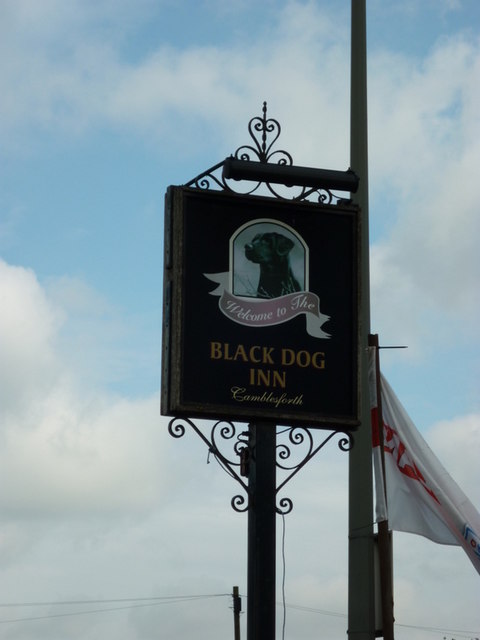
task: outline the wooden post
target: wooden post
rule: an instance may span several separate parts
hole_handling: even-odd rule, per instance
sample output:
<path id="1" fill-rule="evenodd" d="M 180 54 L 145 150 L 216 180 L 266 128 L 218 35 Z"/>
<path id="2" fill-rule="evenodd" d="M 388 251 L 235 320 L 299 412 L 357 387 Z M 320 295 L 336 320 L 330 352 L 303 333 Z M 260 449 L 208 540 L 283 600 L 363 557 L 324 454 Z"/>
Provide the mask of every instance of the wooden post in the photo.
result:
<path id="1" fill-rule="evenodd" d="M 393 590 L 392 544 L 392 538 L 388 526 L 388 520 L 384 520 L 378 523 L 378 543 L 380 578 L 382 623 L 382 632 L 384 640 L 394 640 Z M 377 333 L 369 336 L 369 346 L 375 348 L 375 365 L 378 431 L 382 471 L 385 487 L 385 460 L 384 437 L 382 403 L 381 392 L 380 362 L 379 355 L 379 341 Z"/>
<path id="2" fill-rule="evenodd" d="M 234 640 L 240 640 L 240 623 L 241 603 L 241 599 L 239 595 L 239 590 L 238 586 L 234 586 L 232 595 L 233 601 L 234 626 Z"/>

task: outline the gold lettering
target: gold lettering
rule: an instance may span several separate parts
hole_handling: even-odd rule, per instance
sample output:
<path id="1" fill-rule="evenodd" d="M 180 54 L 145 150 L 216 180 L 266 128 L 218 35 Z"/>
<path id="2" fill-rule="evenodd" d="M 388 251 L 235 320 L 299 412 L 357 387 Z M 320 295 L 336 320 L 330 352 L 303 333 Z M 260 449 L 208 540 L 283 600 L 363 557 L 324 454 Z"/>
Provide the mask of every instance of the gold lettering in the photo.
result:
<path id="1" fill-rule="evenodd" d="M 236 349 L 235 354 L 233 358 L 235 361 L 240 358 L 241 359 L 245 362 L 248 362 L 249 360 L 246 353 L 244 346 L 241 344 L 239 344 Z"/>
<path id="2" fill-rule="evenodd" d="M 222 358 L 222 354 L 221 343 L 217 342 L 211 342 L 210 345 L 210 359 L 220 359 Z"/>
<path id="3" fill-rule="evenodd" d="M 273 370 L 273 387 L 281 386 L 279 387 L 285 388 L 286 386 L 286 372 L 284 371 L 280 372 L 276 370 Z"/>
<path id="4" fill-rule="evenodd" d="M 322 370 L 326 368 L 325 353 L 320 351 L 312 353 L 305 349 L 297 351 L 290 348 L 281 348 L 280 357 L 274 358 L 275 347 L 270 347 L 258 345 L 248 346 L 241 344 L 233 345 L 214 341 L 210 341 L 210 360 L 241 361 L 249 363 L 268 365 L 295 366 L 302 368 L 312 367 L 318 370 Z M 251 384 L 261 384 L 277 386 L 282 386 L 282 373 L 250 373 L 251 379 Z M 249 372 L 258 371 L 252 368 Z"/>
<path id="5" fill-rule="evenodd" d="M 279 387 L 284 388 L 286 387 L 286 371 L 269 370 L 255 369 L 251 368 L 249 374 L 249 379 L 250 385 L 255 386 Z"/>
<path id="6" fill-rule="evenodd" d="M 306 350 L 301 350 L 297 352 L 289 348 L 283 348 L 281 352 L 281 364 L 285 366 L 290 366 L 295 365 L 301 368 L 306 368 L 311 366 L 317 369 L 325 369 L 325 356 L 324 352 L 316 352 L 312 354 Z"/>
<path id="7" fill-rule="evenodd" d="M 265 372 L 261 369 L 257 369 L 257 386 L 261 385 L 270 386 L 270 371 Z"/>
<path id="8" fill-rule="evenodd" d="M 249 353 L 250 361 L 258 364 L 259 363 L 261 362 L 261 358 L 260 356 L 256 357 L 255 355 L 256 351 L 260 350 L 262 348 L 261 347 L 257 345 L 251 347 Z"/>
<path id="9" fill-rule="evenodd" d="M 312 357 L 312 366 L 315 368 L 320 369 L 324 369 L 325 367 L 325 356 L 324 352 L 315 352 Z"/>
<path id="10" fill-rule="evenodd" d="M 262 363 L 267 364 L 265 363 L 274 364 L 274 362 L 271 356 L 271 354 L 274 349 L 274 347 L 263 347 L 263 358 Z"/>
<path id="11" fill-rule="evenodd" d="M 297 353 L 296 358 L 296 362 L 299 367 L 304 368 L 308 367 L 310 363 L 310 355 L 307 351 L 303 350 L 302 350 Z"/>
<path id="12" fill-rule="evenodd" d="M 281 354 L 281 364 L 285 366 L 289 366 L 293 364 L 295 361 L 295 352 L 291 349 L 283 348 Z"/>

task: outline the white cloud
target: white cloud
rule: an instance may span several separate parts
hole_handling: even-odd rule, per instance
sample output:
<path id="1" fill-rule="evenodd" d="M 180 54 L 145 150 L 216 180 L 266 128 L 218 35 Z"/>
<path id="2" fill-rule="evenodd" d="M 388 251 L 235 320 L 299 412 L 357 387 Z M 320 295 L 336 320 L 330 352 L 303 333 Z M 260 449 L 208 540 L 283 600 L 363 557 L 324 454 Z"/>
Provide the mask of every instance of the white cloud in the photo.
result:
<path id="1" fill-rule="evenodd" d="M 478 463 L 478 453 L 480 449 L 480 414 L 473 413 L 448 420 L 442 421 L 433 426 L 428 433 L 428 438 L 434 451 L 451 475 L 480 512 L 480 469 Z"/>
<path id="2" fill-rule="evenodd" d="M 58 373 L 60 365 L 56 358 L 52 343 L 56 332 L 62 321 L 61 311 L 50 305 L 33 272 L 21 267 L 13 267 L 0 260 L 0 298 L 2 311 L 0 315 L 0 349 L 2 365 L 0 369 L 0 405 L 5 413 L 10 408 L 18 408 L 40 395 Z"/>
<path id="3" fill-rule="evenodd" d="M 202 134 L 197 128 L 200 119 L 218 144 L 226 131 L 230 133 L 252 116 L 252 109 L 259 110 L 264 99 L 279 107 L 278 118 L 286 117 L 294 124 L 285 143 L 296 140 L 296 145 L 307 150 L 305 161 L 327 148 L 341 168 L 348 161 L 335 153 L 339 138 L 345 154 L 346 148 L 348 77 L 347 31 L 338 29 L 313 3 L 288 3 L 278 14 L 277 23 L 268 28 L 268 37 L 247 48 L 238 43 L 226 47 L 210 46 L 179 49 L 162 44 L 138 61 L 127 62 L 123 60 L 122 42 L 104 38 L 100 19 L 95 24 L 96 37 L 80 38 L 86 16 L 77 16 L 81 6 L 77 5 L 67 15 L 61 10 L 53 23 L 39 21 L 39 33 L 48 24 L 48 37 L 31 40 L 28 36 L 31 17 L 27 9 L 25 16 L 11 15 L 7 23 L 17 38 L 8 37 L 4 47 L 10 61 L 0 79 L 4 98 L 2 102 L 2 136 L 5 144 L 32 127 L 64 133 L 77 133 L 102 124 L 153 134 L 160 144 L 194 147 Z M 304 109 L 301 122 L 296 122 L 299 98 Z M 178 123 L 173 134 L 170 123 L 173 117 Z M 307 129 L 303 124 L 309 120 L 313 124 Z M 326 121 L 331 122 L 327 128 L 320 125 Z M 67 47 L 65 33 L 69 34 Z"/>
<path id="4" fill-rule="evenodd" d="M 69 308 L 53 302 L 39 283 L 33 272 L 20 267 L 13 267 L 2 261 L 0 265 L 0 296 L 3 311 L 0 315 L 1 393 L 0 413 L 2 446 L 0 453 L 1 498 L 3 517 L 42 513 L 47 514 L 73 515 L 83 512 L 115 512 L 124 509 L 145 509 L 157 501 L 165 481 L 161 462 L 163 454 L 158 444 L 160 422 L 157 396 L 132 400 L 112 397 L 100 389 L 95 391 L 85 377 L 79 378 L 80 371 L 73 367 L 65 344 L 59 350 L 59 331 L 69 323 L 68 313 L 75 307 L 77 312 L 93 304 L 99 308 L 99 297 L 74 280 L 70 281 L 68 289 Z M 95 350 L 92 343 L 89 366 L 95 368 Z M 75 340 L 70 343 L 70 351 L 76 351 Z M 95 340 L 94 328 L 89 331 L 91 341 Z"/>
<path id="5" fill-rule="evenodd" d="M 99 597 L 185 593 L 186 583 L 192 593 L 228 593 L 234 583 L 245 593 L 246 514 L 237 514 L 230 509 L 230 497 L 243 491 L 212 461 L 207 465 L 207 448 L 192 431 L 179 441 L 166 434 L 166 420 L 158 417 L 158 396 L 131 401 L 86 388 L 84 381 L 77 385 L 77 372 L 57 349 L 58 331 L 68 323 L 74 310 L 80 314 L 103 300 L 81 283 L 71 280 L 45 290 L 31 272 L 2 263 L 4 289 L 14 292 L 31 313 L 33 326 L 39 326 L 37 353 L 42 354 L 42 343 L 54 364 L 52 376 L 41 381 L 42 391 L 35 402 L 1 411 L 2 445 L 0 455 L 1 513 L 0 543 L 5 584 L 9 586 L 0 601 L 30 600 Z M 287 629 L 298 629 L 298 637 L 307 638 L 320 626 L 335 635 L 345 630 L 347 562 L 347 456 L 331 441 L 280 493 L 293 499 L 294 511 L 286 517 L 287 603 L 309 606 L 316 611 L 287 610 Z M 448 607 L 457 590 L 466 586 L 465 569 L 446 586 L 440 581 L 461 563 L 469 564 L 463 552 L 398 534 L 395 539 L 397 618 L 401 624 L 433 624 L 423 613 L 424 604 L 433 597 L 443 612 L 435 623 L 447 629 L 452 613 Z M 433 448 L 465 491 L 479 484 L 475 457 L 478 421 L 473 415 L 436 426 L 428 436 Z M 175 611 L 160 608 L 135 610 L 121 615 L 130 630 L 145 634 L 157 621 L 188 636 L 194 618 L 203 620 L 208 630 L 208 615 L 218 615 L 226 607 L 224 625 L 228 630 L 231 620 L 228 605 L 217 603 L 210 609 Z M 81 629 L 85 637 L 94 637 L 98 630 L 117 628 L 121 638 L 125 626 L 103 616 L 70 617 L 55 625 L 53 621 L 31 623 L 37 637 Z M 475 624 L 468 598 L 456 605 L 455 619 L 463 618 L 468 629 Z M 469 451 L 452 450 L 450 436 L 453 431 L 460 442 L 470 442 Z M 425 575 L 438 586 L 423 594 Z M 18 618 L 18 611 L 6 609 L 3 618 Z M 281 521 L 277 519 L 277 542 L 280 555 Z M 37 389 L 38 380 L 33 376 L 28 385 Z M 9 324 L 8 334 L 15 334 L 16 324 Z M 405 629 L 399 628 L 398 637 L 407 637 Z M 12 346 L 10 356 L 14 361 L 17 351 Z M 55 289 L 55 303 L 48 295 Z M 278 625 L 283 620 L 278 609 Z"/>
<path id="6" fill-rule="evenodd" d="M 480 48 L 478 40 L 467 41 L 458 37 L 440 42 L 423 63 L 403 56 L 380 55 L 372 60 L 370 96 L 371 187 L 373 191 L 380 186 L 380 193 L 389 195 L 390 211 L 380 209 L 373 195 L 372 230 L 381 229 L 372 249 L 372 296 L 375 320 L 383 333 L 398 339 L 419 351 L 454 335 L 477 343 L 476 320 L 480 311 L 480 298 L 477 284 L 480 277 L 480 263 L 477 256 L 476 239 L 480 234 L 480 223 L 477 213 L 475 168 L 480 161 L 479 112 L 472 106 L 480 100 L 478 85 L 474 80 L 480 69 Z"/>
<path id="7" fill-rule="evenodd" d="M 213 464 L 206 465 L 207 451 L 194 433 L 177 442 L 166 435 L 166 420 L 159 418 L 158 395 L 129 399 L 108 394 L 107 382 L 132 365 L 133 353 L 124 353 L 130 321 L 81 280 L 68 277 L 41 285 L 32 271 L 0 262 L 1 314 L 0 423 L 1 547 L 3 601 L 48 595 L 52 600 L 77 593 L 108 597 L 184 591 L 186 583 L 195 591 L 229 588 L 238 581 L 245 591 L 246 516 L 230 512 L 229 500 L 240 489 Z M 148 135 L 168 158 L 172 142 L 184 149 L 211 143 L 228 152 L 246 142 L 246 124 L 267 98 L 270 112 L 283 125 L 279 146 L 293 152 L 295 163 L 345 169 L 348 162 L 348 33 L 311 3 L 288 3 L 255 44 L 180 48 L 157 46 L 132 61 L 122 47 L 128 34 L 128 3 L 47 2 L 40 16 L 33 2 L 3 3 L 2 57 L 10 63 L 2 66 L 1 134 L 5 143 L 25 144 L 29 132 L 89 133 L 100 125 Z M 408 56 L 374 53 L 370 70 L 370 106 L 372 225 L 376 237 L 372 253 L 372 290 L 378 330 L 388 343 L 406 342 L 415 356 L 428 346 L 441 349 L 445 337 L 476 339 L 479 267 L 475 243 L 479 235 L 474 172 L 479 165 L 478 126 L 478 42 L 459 38 L 440 42 L 424 64 Z M 294 511 L 286 517 L 287 601 L 345 613 L 347 558 L 347 454 L 316 457 L 282 492 L 294 500 Z M 397 618 L 399 623 L 449 626 L 452 615 L 476 629 L 476 576 L 461 550 L 443 548 L 410 535 L 395 535 Z M 39 622 L 27 632 L 12 627 L 7 637 L 53 637 L 78 635 L 87 638 L 136 632 L 143 638 L 159 627 L 176 635 L 183 620 L 185 638 L 200 626 L 210 638 L 209 621 L 219 610 L 137 611 L 120 620 L 66 618 L 60 627 Z M 477 503 L 478 416 L 470 415 L 435 425 L 427 438 L 465 492 Z M 332 637 L 345 632 L 346 620 L 289 611 L 286 626 L 306 638 L 331 625 Z M 389 194 L 392 212 L 377 208 L 377 193 Z M 422 638 L 422 633 L 399 627 L 397 637 Z M 99 20 L 97 11 L 117 20 L 118 30 Z M 225 629 L 230 632 L 231 612 L 225 607 Z M 439 619 L 431 620 L 432 602 Z"/>
<path id="8" fill-rule="evenodd" d="M 260 110 L 262 100 L 268 99 L 271 115 L 282 123 L 282 137 L 277 146 L 293 153 L 296 164 L 348 168 L 348 94 L 349 86 L 348 33 L 312 3 L 286 3 L 265 38 L 246 48 L 236 43 L 226 46 L 195 46 L 180 49 L 161 44 L 136 62 L 123 60 L 121 40 L 101 40 L 100 18 L 95 12 L 77 19 L 80 4 L 52 28 L 49 37 L 62 42 L 60 25 L 86 21 L 100 30 L 86 41 L 76 38 L 68 55 L 51 57 L 43 43 L 26 44 L 25 50 L 12 42 L 8 68 L 17 78 L 3 77 L 4 94 L 12 98 L 3 100 L 5 135 L 33 124 L 62 131 L 87 130 L 101 124 L 144 133 L 164 148 L 174 144 L 179 155 L 213 143 L 225 153 L 248 141 L 243 123 Z M 476 78 L 480 71 L 480 46 L 478 40 L 458 36 L 438 42 L 425 60 L 379 51 L 371 55 L 369 72 L 370 176 L 372 230 L 384 227 L 384 218 L 391 222 L 389 235 L 380 237 L 372 268 L 373 281 L 386 283 L 374 290 L 373 301 L 383 324 L 391 321 L 382 316 L 383 303 L 408 284 L 416 309 L 446 313 L 454 327 L 480 309 L 477 283 L 480 276 L 475 241 L 480 232 L 476 206 L 476 168 L 480 161 L 478 103 L 480 96 Z M 393 211 L 377 210 L 376 194 L 388 192 Z M 387 279 L 376 273 L 378 254 L 385 270 L 401 279 Z M 229 149 L 223 146 L 228 131 Z"/>
<path id="9" fill-rule="evenodd" d="M 50 390 L 42 403 L 30 408 L 29 423 L 19 424 L 18 416 L 4 419 L 1 480 L 4 490 L 1 501 L 3 516 L 34 517 L 40 514 L 44 517 L 77 517 L 84 513 L 113 514 L 126 510 L 133 511 L 151 507 L 158 499 L 165 481 L 162 471 L 163 454 L 158 445 L 159 420 L 155 410 L 158 405 L 157 398 L 133 402 L 113 401 L 107 406 L 88 405 L 63 389 Z M 140 430 L 142 437 L 134 437 Z"/>

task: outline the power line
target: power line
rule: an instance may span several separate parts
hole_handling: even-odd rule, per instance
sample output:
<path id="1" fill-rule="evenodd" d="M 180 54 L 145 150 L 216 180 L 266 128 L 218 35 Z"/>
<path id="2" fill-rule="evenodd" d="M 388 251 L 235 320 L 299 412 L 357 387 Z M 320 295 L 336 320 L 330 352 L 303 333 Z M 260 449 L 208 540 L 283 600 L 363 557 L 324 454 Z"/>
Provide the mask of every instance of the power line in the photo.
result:
<path id="1" fill-rule="evenodd" d="M 428 632 L 435 633 L 450 634 L 467 638 L 471 638 L 474 636 L 478 637 L 479 633 L 478 631 L 460 630 L 447 629 L 443 628 L 412 625 L 396 623 L 396 626 L 404 628 L 420 630 Z"/>
<path id="2" fill-rule="evenodd" d="M 450 629 L 438 627 L 415 625 L 404 624 L 396 622 L 394 626 L 403 628 L 414 629 L 434 633 L 450 634 L 467 638 L 478 637 L 479 633 L 478 631 L 454 629 Z M 306 612 L 319 614 L 334 617 L 347 618 L 347 614 L 318 609 L 319 608 L 310 607 L 301 605 L 287 604 L 286 607 Z M 278 606 L 283 606 L 283 603 L 278 602 Z"/>
<path id="3" fill-rule="evenodd" d="M 13 603 L 0 603 L 0 607 L 6 608 L 11 607 L 46 606 L 80 605 L 87 604 L 104 604 L 125 602 L 166 601 L 177 601 L 214 598 L 232 595 L 224 592 L 220 594 L 206 594 L 163 596 L 142 597 L 128 598 L 106 599 L 73 600 L 57 601 L 41 601 Z"/>
<path id="4" fill-rule="evenodd" d="M 55 613 L 38 616 L 4 619 L 0 619 L 0 624 L 34 621 L 56 618 L 103 613 L 170 604 L 226 597 L 231 597 L 230 592 L 217 594 L 162 596 L 127 598 L 53 601 L 45 601 L 0 603 L 0 608 L 12 608 L 46 606 L 74 606 L 83 605 L 125 603 L 126 606 L 92 609 L 81 611 L 71 611 L 63 613 Z M 479 631 L 450 629 L 439 627 L 403 624 L 396 621 L 395 626 L 409 629 L 413 629 L 433 633 L 439 633 L 468 638 L 479 637 Z M 276 604 L 280 606 L 305 612 L 346 619 L 347 614 L 301 605 L 287 603 L 283 601 Z M 139 603 L 137 604 L 126 604 L 127 603 Z M 247 598 L 249 596 L 241 596 Z"/>
<path id="5" fill-rule="evenodd" d="M 300 605 L 290 604 L 286 604 L 287 608 L 295 609 L 301 611 L 335 617 L 343 618 L 347 618 L 347 614 L 336 612 L 318 609 L 317 608 Z M 278 604 L 283 606 L 283 603 L 276 603 Z"/>
<path id="6" fill-rule="evenodd" d="M 48 619 L 109 612 L 141 608 L 181 602 L 189 602 L 195 600 L 202 600 L 230 596 L 230 594 L 212 594 L 208 595 L 173 596 L 163 597 L 142 598 L 122 599 L 96 600 L 71 601 L 49 602 L 15 603 L 8 604 L 4 603 L 0 603 L 0 607 L 53 606 L 96 604 L 104 604 L 118 602 L 138 602 L 143 601 L 143 604 L 135 604 L 118 607 L 105 608 L 81 611 L 73 611 L 55 614 L 55 613 L 38 616 L 33 616 L 18 618 L 0 619 L 0 624 L 35 621 Z"/>

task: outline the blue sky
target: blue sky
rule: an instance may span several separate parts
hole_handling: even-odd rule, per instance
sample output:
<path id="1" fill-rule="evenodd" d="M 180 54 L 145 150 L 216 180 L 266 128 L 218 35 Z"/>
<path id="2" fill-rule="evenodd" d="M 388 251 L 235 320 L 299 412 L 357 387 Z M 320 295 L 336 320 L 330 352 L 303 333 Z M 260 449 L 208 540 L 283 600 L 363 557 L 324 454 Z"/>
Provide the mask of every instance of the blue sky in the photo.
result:
<path id="1" fill-rule="evenodd" d="M 160 369 L 163 197 L 168 184 L 183 184 L 248 142 L 247 124 L 267 99 L 269 114 L 283 126 L 279 146 L 289 151 L 298 165 L 346 169 L 349 163 L 349 2 L 235 1 L 106 0 L 3 0 L 0 4 L 0 384 L 1 473 L 0 564 L 5 568 L 0 602 L 129 597 L 186 593 L 222 593 L 238 581 L 244 593 L 245 517 L 230 513 L 231 480 L 204 464 L 206 453 L 191 440 L 172 443 L 158 410 Z M 368 1 L 370 202 L 372 326 L 383 344 L 407 344 L 408 350 L 382 351 L 382 363 L 389 381 L 428 441 L 475 505 L 480 505 L 478 459 L 480 435 L 478 319 L 480 263 L 476 244 L 480 231 L 477 188 L 480 147 L 479 95 L 480 49 L 480 5 L 476 0 Z M 333 535 L 346 540 L 346 462 L 333 453 L 291 486 L 299 501 L 286 523 L 291 535 L 289 601 L 335 612 L 345 612 L 345 545 L 338 547 L 339 567 L 323 556 L 316 570 L 309 566 L 305 531 L 320 530 L 317 544 L 325 550 Z M 398 535 L 397 619 L 405 624 L 478 631 L 478 578 L 461 552 Z M 92 638 L 98 633 L 148 639 L 159 620 L 138 611 L 107 618 L 64 618 L 58 632 L 55 620 L 0 626 L 0 638 L 62 637 L 62 632 Z M 205 612 L 188 613 L 169 613 L 170 637 L 187 638 Z M 325 615 L 314 622 L 333 636 L 346 628 Z M 334 476 L 339 489 L 321 498 L 312 489 Z M 294 613 L 296 630 L 310 638 L 309 621 Z M 202 544 L 188 534 L 195 521 Z M 228 539 L 242 551 L 232 560 Z M 225 628 L 229 629 L 231 612 L 225 604 Z M 131 571 L 136 574 L 128 590 L 123 586 Z M 221 540 L 223 569 L 215 556 Z M 214 487 L 211 494 L 199 490 L 203 482 Z M 436 637 L 417 630 L 415 638 Z M 338 524 L 329 531 L 322 519 Z"/>

